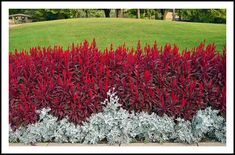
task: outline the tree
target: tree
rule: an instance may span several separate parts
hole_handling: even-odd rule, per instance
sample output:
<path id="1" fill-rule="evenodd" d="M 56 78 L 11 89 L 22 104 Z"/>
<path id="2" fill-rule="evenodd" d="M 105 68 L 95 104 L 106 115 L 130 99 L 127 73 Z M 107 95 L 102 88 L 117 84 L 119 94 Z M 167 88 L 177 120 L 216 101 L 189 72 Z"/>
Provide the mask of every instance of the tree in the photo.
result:
<path id="1" fill-rule="evenodd" d="M 140 9 L 136 9 L 137 11 L 137 15 L 136 15 L 139 20 L 140 18 Z"/>
<path id="2" fill-rule="evenodd" d="M 88 18 L 89 16 L 89 10 L 88 9 L 84 9 L 85 13 L 85 17 Z"/>
<path id="3" fill-rule="evenodd" d="M 70 17 L 73 18 L 79 18 L 83 15 L 84 11 L 81 9 L 70 9 Z"/>
<path id="4" fill-rule="evenodd" d="M 176 13 L 179 17 L 179 21 L 183 20 L 182 19 L 182 10 L 180 9 L 176 9 L 176 11 L 175 9 Z"/>
<path id="5" fill-rule="evenodd" d="M 165 9 L 160 9 L 161 17 L 162 21 L 164 19 Z"/>
<path id="6" fill-rule="evenodd" d="M 105 14 L 105 17 L 107 18 L 111 17 L 110 16 L 111 9 L 103 9 Z"/>
<path id="7" fill-rule="evenodd" d="M 158 19 L 158 9 L 154 9 L 155 13 L 155 14 L 154 17 L 155 15 L 155 20 Z"/>
<path id="8" fill-rule="evenodd" d="M 25 9 L 9 9 L 9 15 L 21 13 L 25 13 Z"/>
<path id="9" fill-rule="evenodd" d="M 175 21 L 175 9 L 173 9 L 173 14 L 172 12 L 173 19 L 171 20 Z"/>
<path id="10" fill-rule="evenodd" d="M 122 18 L 123 16 L 123 11 L 124 13 L 123 9 L 115 9 L 116 17 L 118 18 Z"/>
<path id="11" fill-rule="evenodd" d="M 146 9 L 146 16 L 148 19 L 152 19 L 152 17 L 153 15 L 155 19 L 155 11 L 152 9 Z"/>
<path id="12" fill-rule="evenodd" d="M 226 10 L 224 9 L 182 9 L 181 12 L 182 18 L 187 21 L 196 22 L 200 22 L 217 23 L 226 23 Z"/>

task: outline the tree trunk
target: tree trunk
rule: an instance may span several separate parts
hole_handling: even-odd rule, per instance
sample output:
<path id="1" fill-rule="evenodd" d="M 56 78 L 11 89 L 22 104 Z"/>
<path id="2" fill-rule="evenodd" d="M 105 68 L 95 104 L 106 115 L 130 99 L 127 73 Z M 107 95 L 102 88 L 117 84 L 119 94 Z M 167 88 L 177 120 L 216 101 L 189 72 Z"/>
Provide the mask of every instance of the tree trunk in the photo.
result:
<path id="1" fill-rule="evenodd" d="M 148 18 L 151 19 L 151 14 L 150 9 L 147 10 Z"/>
<path id="2" fill-rule="evenodd" d="M 105 17 L 107 18 L 111 17 L 110 16 L 111 9 L 103 9 L 105 14 Z"/>
<path id="3" fill-rule="evenodd" d="M 155 20 L 159 19 L 158 18 L 158 13 L 157 9 L 153 9 L 155 10 Z"/>
<path id="4" fill-rule="evenodd" d="M 117 19 L 118 18 L 122 18 L 123 16 L 123 9 L 116 9 L 115 11 Z"/>
<path id="5" fill-rule="evenodd" d="M 120 17 L 123 18 L 124 16 L 124 9 L 121 9 L 120 12 Z"/>
<path id="6" fill-rule="evenodd" d="M 118 18 L 119 10 L 120 9 L 115 9 L 115 14 L 117 19 Z"/>
<path id="7" fill-rule="evenodd" d="M 137 9 L 137 19 L 140 19 L 140 9 Z"/>
<path id="8" fill-rule="evenodd" d="M 175 21 L 175 9 L 173 9 L 172 17 L 173 16 L 172 18 L 174 18 L 171 20 Z"/>
<path id="9" fill-rule="evenodd" d="M 76 18 L 80 18 L 80 14 L 79 10 L 76 10 L 76 15 L 75 13 Z"/>
<path id="10" fill-rule="evenodd" d="M 178 10 L 179 21 L 181 21 L 181 10 Z"/>
<path id="11" fill-rule="evenodd" d="M 165 19 L 164 18 L 165 9 L 160 9 L 161 15 L 161 20 Z"/>
<path id="12" fill-rule="evenodd" d="M 89 16 L 89 14 L 87 8 L 85 11 L 86 16 L 85 14 L 86 18 L 90 17 Z"/>

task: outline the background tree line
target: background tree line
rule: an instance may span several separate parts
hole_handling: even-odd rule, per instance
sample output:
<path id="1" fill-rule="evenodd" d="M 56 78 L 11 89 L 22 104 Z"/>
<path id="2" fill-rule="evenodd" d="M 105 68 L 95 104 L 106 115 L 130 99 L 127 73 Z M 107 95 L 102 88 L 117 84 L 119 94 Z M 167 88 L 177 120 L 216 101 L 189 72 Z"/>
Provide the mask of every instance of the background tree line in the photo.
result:
<path id="1" fill-rule="evenodd" d="M 10 16 L 12 14 L 22 13 L 32 15 L 33 22 L 34 21 L 41 21 L 61 19 L 76 18 L 128 18 L 151 19 L 163 19 L 165 12 L 169 11 L 172 12 L 176 12 L 174 13 L 178 15 L 178 20 L 194 22 L 220 23 L 226 23 L 226 10 L 224 9 L 174 9 L 176 10 L 170 9 L 10 9 L 9 12 Z"/>

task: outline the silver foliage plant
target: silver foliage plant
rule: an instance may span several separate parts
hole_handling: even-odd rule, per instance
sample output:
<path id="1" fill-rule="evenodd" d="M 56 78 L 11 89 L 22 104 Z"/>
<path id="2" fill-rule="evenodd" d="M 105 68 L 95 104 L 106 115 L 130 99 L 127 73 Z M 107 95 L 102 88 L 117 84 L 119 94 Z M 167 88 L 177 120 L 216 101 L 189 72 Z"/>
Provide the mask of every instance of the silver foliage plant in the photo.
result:
<path id="1" fill-rule="evenodd" d="M 13 143 L 14 142 L 19 142 L 27 144 L 31 143 L 42 142 L 60 142 L 58 143 L 69 142 L 73 143 L 77 142 L 81 142 L 80 131 L 80 126 L 77 126 L 72 123 L 69 123 L 67 118 L 65 118 L 59 121 L 58 120 L 57 118 L 47 113 L 52 109 L 48 108 L 44 108 L 41 110 L 37 110 L 36 112 L 40 113 L 39 117 L 39 121 L 34 124 L 30 124 L 27 126 L 18 128 L 14 133 L 10 127 L 9 136 L 9 141 Z"/>
<path id="2" fill-rule="evenodd" d="M 226 142 L 226 123 L 223 117 L 222 116 L 218 116 L 219 111 L 217 110 L 212 110 L 211 107 L 209 107 L 204 110 L 199 110 L 196 115 L 197 116 L 193 117 L 192 124 L 192 132 L 197 141 L 199 141 L 203 138 L 206 138 L 215 139 L 224 143 Z"/>
<path id="3" fill-rule="evenodd" d="M 50 108 L 45 108 L 35 111 L 39 113 L 39 121 L 34 124 L 31 124 L 25 127 L 20 127 L 14 131 L 9 127 L 9 142 L 14 143 L 19 142 L 29 144 L 29 143 L 46 142 L 69 143 L 76 143 L 95 144 L 105 142 L 112 145 L 113 144 L 130 143 L 135 141 L 154 142 L 161 142 L 172 141 L 191 144 L 196 143 L 205 138 L 226 143 L 226 123 L 223 117 L 218 116 L 219 111 L 213 110 L 209 107 L 204 110 L 199 110 L 191 122 L 180 118 L 174 119 L 165 115 L 161 117 L 154 113 L 150 114 L 145 112 L 135 113 L 132 111 L 131 113 L 121 107 L 119 103 L 119 99 L 113 89 L 108 91 L 107 94 L 108 98 L 102 103 L 104 107 L 102 112 L 94 114 L 80 125 L 76 125 L 68 121 L 67 117 L 61 120 L 59 120 L 55 117 L 49 114 Z"/>
<path id="4" fill-rule="evenodd" d="M 132 118 L 135 115 L 130 115 L 128 111 L 124 110 L 119 103 L 119 99 L 114 92 L 108 91 L 107 96 L 108 94 L 108 99 L 101 103 L 105 106 L 104 107 L 103 111 L 100 113 L 94 114 L 89 118 L 87 122 L 83 123 L 82 128 L 85 134 L 84 141 L 83 143 L 88 143 L 95 144 L 99 142 L 99 141 L 106 140 L 109 144 L 113 144 L 117 143 L 118 144 L 131 142 L 132 139 L 130 135 L 130 131 L 132 130 L 132 126 L 131 122 Z"/>
<path id="5" fill-rule="evenodd" d="M 195 142 L 196 142 L 195 138 L 192 132 L 192 125 L 190 121 L 185 121 L 184 119 L 178 118 L 176 119 L 177 123 L 175 127 L 175 132 L 173 134 L 172 139 L 176 142 L 187 143 L 191 144 Z"/>
<path id="6" fill-rule="evenodd" d="M 150 115 L 144 112 L 142 112 L 136 114 L 135 118 L 132 123 L 134 127 L 132 132 L 136 132 L 136 136 L 141 139 L 142 139 L 147 142 L 161 142 L 169 141 L 170 138 L 174 132 L 174 126 L 175 124 L 173 118 L 171 118 L 165 115 L 162 117 L 160 117 L 154 113 L 153 113 Z"/>

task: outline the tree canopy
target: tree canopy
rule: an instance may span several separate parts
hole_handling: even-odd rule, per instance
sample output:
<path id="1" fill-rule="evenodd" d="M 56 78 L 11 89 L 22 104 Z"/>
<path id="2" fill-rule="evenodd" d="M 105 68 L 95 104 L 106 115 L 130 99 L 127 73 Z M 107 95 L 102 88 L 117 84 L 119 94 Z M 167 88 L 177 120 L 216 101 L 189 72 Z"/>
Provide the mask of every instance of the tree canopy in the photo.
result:
<path id="1" fill-rule="evenodd" d="M 173 9 L 10 9 L 9 12 L 10 16 L 12 14 L 21 13 L 30 14 L 32 17 L 33 21 L 37 21 L 54 20 L 58 19 L 77 18 L 90 18 L 88 17 L 97 18 L 101 17 L 104 18 L 110 18 L 108 17 L 115 18 L 131 18 L 154 19 L 163 19 L 164 13 L 167 11 L 171 11 L 171 13 Z M 226 9 L 176 9 L 176 13 L 179 17 L 179 20 L 194 22 L 220 23 L 226 23 Z"/>

